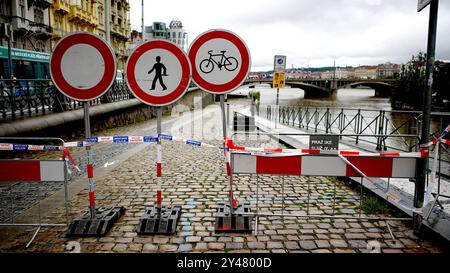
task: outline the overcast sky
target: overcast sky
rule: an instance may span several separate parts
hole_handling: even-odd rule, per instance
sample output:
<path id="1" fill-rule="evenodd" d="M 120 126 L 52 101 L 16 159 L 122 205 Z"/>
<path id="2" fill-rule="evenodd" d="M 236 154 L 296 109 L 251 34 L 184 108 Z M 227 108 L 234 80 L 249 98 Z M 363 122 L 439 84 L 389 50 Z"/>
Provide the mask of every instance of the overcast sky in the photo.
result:
<path id="1" fill-rule="evenodd" d="M 399 63 L 408 61 L 412 55 L 420 51 L 426 51 L 428 25 L 429 7 L 417 13 L 417 0 L 263 0 L 225 0 L 221 1 L 207 0 L 166 0 L 162 1 L 144 0 L 144 20 L 146 27 L 156 20 L 168 23 L 174 19 L 181 20 L 188 35 L 189 43 L 203 32 L 210 29 L 219 28 L 231 30 L 243 38 L 250 50 L 252 61 L 252 71 L 269 70 L 273 68 L 273 55 L 287 55 L 288 67 L 305 67 L 332 66 L 335 58 L 337 66 L 372 64 L 377 64 L 389 61 Z M 436 58 L 450 60 L 450 0 L 440 0 L 439 7 Z M 141 0 L 130 0 L 131 10 L 131 29 L 141 30 Z"/>

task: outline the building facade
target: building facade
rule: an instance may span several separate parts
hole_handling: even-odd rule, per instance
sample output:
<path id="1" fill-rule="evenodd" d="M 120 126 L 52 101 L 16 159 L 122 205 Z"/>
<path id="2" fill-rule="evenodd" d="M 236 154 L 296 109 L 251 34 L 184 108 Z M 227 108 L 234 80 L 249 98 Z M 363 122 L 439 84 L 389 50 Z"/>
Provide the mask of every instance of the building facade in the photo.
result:
<path id="1" fill-rule="evenodd" d="M 188 41 L 187 42 L 188 35 L 186 31 L 184 29 L 181 21 L 177 20 L 172 20 L 169 25 L 168 35 L 168 39 L 179 46 L 180 47 L 184 50 L 187 51 L 187 47 Z"/>
<path id="2" fill-rule="evenodd" d="M 53 0 L 50 16 L 53 28 L 52 43 L 53 48 L 62 36 L 68 33 L 79 31 L 84 31 L 94 33 L 106 39 L 105 24 L 106 20 L 105 1 L 111 1 L 110 12 L 110 43 L 115 51 L 119 70 L 123 70 L 128 56 L 128 44 L 131 31 L 131 26 L 129 16 L 129 5 L 128 0 Z"/>
<path id="3" fill-rule="evenodd" d="M 378 65 L 377 72 L 377 78 L 393 78 L 400 70 L 400 65 L 388 62 L 387 63 L 381 64 Z"/>
<path id="4" fill-rule="evenodd" d="M 105 1 L 111 1 L 110 10 L 111 8 L 110 17 L 110 41 L 111 45 L 115 50 L 118 68 L 119 70 L 124 71 L 128 55 L 128 51 L 129 41 L 131 36 L 130 7 L 128 0 L 97 0 L 98 8 L 97 17 L 99 21 L 97 32 L 101 37 L 106 37 L 105 26 L 106 17 L 105 6 Z"/>
<path id="5" fill-rule="evenodd" d="M 50 57 L 51 43 L 50 10 L 51 0 L 0 0 L 0 78 L 9 78 L 13 77 L 20 78 L 49 78 L 48 64 Z M 10 69 L 8 43 L 11 47 L 11 62 L 12 66 Z"/>
<path id="6" fill-rule="evenodd" d="M 12 25 L 13 32 L 12 39 L 12 48 L 41 52 L 49 52 L 51 46 L 50 42 L 51 32 L 49 14 L 49 8 L 51 4 L 51 0 L 0 0 L 0 12 L 3 23 L 7 23 Z M 1 39 L 1 46 L 7 46 L 7 39 Z"/>
<path id="7" fill-rule="evenodd" d="M 173 20 L 169 23 L 169 29 L 164 22 L 153 22 L 152 26 L 145 26 L 144 32 L 143 39 L 144 37 L 144 42 L 159 39 L 168 40 L 176 44 L 181 48 L 186 51 L 188 46 L 188 34 L 184 29 L 181 21 L 177 20 Z"/>

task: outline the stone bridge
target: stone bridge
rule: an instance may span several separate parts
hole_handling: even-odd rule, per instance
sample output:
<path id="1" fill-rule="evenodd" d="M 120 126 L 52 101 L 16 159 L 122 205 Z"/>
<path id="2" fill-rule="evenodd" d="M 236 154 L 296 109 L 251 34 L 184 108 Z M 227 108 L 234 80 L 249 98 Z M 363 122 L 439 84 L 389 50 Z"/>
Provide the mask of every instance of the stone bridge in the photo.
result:
<path id="1" fill-rule="evenodd" d="M 344 88 L 355 88 L 359 86 L 369 87 L 375 90 L 375 97 L 388 97 L 392 95 L 393 84 L 393 79 L 335 79 L 337 80 L 329 79 L 287 79 L 285 83 L 293 88 L 299 88 L 305 91 L 305 97 L 327 97 L 335 94 L 337 89 Z M 247 79 L 242 85 L 246 87 L 253 88 L 258 84 L 269 84 L 272 88 L 273 84 L 272 79 Z"/>

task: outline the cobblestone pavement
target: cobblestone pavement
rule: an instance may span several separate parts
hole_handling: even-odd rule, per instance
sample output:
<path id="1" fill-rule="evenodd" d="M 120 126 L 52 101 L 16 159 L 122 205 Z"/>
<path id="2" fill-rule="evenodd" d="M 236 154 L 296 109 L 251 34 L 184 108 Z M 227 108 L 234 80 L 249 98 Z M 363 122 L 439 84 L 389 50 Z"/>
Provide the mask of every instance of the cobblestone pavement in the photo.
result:
<path id="1" fill-rule="evenodd" d="M 9 222 L 13 216 L 13 211 L 16 216 L 38 203 L 36 183 L 25 183 L 21 182 L 13 184 L 0 184 L 0 223 L 5 222 Z M 117 143 L 113 145 L 109 144 L 97 144 L 92 147 L 94 163 L 94 169 L 101 167 L 106 163 L 113 163 L 112 159 L 128 150 L 131 144 Z M 121 135 L 156 135 L 156 120 L 153 120 L 122 127 L 105 130 L 95 133 L 96 136 Z M 76 148 L 67 148 L 81 171 L 77 172 L 69 162 L 70 173 L 68 175 L 68 184 L 79 178 L 86 177 L 86 173 L 87 157 L 84 149 Z M 25 152 L 18 154 L 1 151 L 0 158 L 9 158 L 53 160 L 59 159 L 61 155 L 61 151 L 53 151 Z M 41 201 L 63 188 L 63 183 L 45 182 L 41 182 L 39 190 Z M 174 120 L 164 116 L 163 121 L 167 122 L 166 128 L 170 127 Z M 81 140 L 84 136 L 80 136 L 76 139 L 67 141 Z M 137 146 L 143 144 L 133 144 Z"/>
<path id="2" fill-rule="evenodd" d="M 211 148 L 198 148 L 177 143 L 163 142 L 163 204 L 182 205 L 182 212 L 176 234 L 172 236 L 149 236 L 137 235 L 136 227 L 146 205 L 154 204 L 156 188 L 156 171 L 154 162 L 156 151 L 156 145 L 150 145 L 132 156 L 102 177 L 96 179 L 96 195 L 98 203 L 102 206 L 120 205 L 126 207 L 126 212 L 107 235 L 101 238 L 62 238 L 65 227 L 43 228 L 29 249 L 24 246 L 31 236 L 33 229 L 17 229 L 0 232 L 0 252 L 68 252 L 65 247 L 68 242 L 75 241 L 81 245 L 81 252 L 281 252 L 311 252 L 315 253 L 368 252 L 379 249 L 383 252 L 391 253 L 404 252 L 441 252 L 442 250 L 427 241 L 423 241 L 414 236 L 411 225 L 398 221 L 390 221 L 389 224 L 397 240 L 393 242 L 385 221 L 367 221 L 352 219 L 310 219 L 272 216 L 259 218 L 259 234 L 214 234 L 214 214 L 219 204 L 227 200 L 228 184 L 223 157 L 219 149 Z M 324 177 L 301 177 L 285 176 L 284 181 L 284 190 L 286 214 L 293 212 L 297 213 L 332 214 L 333 194 L 335 185 L 337 195 L 335 212 L 342 215 L 359 215 L 359 194 L 344 182 Z M 273 176 L 259 176 L 260 186 L 258 204 L 260 211 L 281 212 L 282 203 L 281 178 Z M 256 176 L 237 176 L 235 180 L 235 193 L 240 204 L 251 204 L 253 212 L 256 207 Z M 88 202 L 87 191 L 83 190 L 73 197 L 71 203 L 71 215 L 76 218 L 85 210 Z M 44 218 L 47 222 L 63 219 L 64 206 L 60 206 Z M 267 146 L 280 146 L 271 140 L 262 138 L 258 140 L 238 141 L 242 144 L 255 146 L 262 142 Z M 210 120 L 217 123 L 220 119 L 219 110 L 216 104 L 217 112 Z M 220 140 L 220 130 L 210 130 L 204 134 L 214 134 Z M 221 141 L 209 139 L 208 143 L 220 145 Z M 311 196 L 309 202 L 306 197 L 309 189 Z"/>

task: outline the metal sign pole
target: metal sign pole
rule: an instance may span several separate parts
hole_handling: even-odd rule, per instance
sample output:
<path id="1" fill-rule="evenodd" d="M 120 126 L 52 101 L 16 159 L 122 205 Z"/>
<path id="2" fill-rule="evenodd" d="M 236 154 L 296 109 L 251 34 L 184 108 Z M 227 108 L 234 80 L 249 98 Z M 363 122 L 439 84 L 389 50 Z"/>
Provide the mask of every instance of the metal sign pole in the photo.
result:
<path id="1" fill-rule="evenodd" d="M 228 152 L 224 149 L 224 153 L 226 161 L 227 166 L 227 170 L 229 177 L 229 193 L 230 211 L 232 215 L 234 212 L 234 205 L 233 186 L 232 175 L 230 169 L 229 163 L 227 158 L 228 156 Z M 224 142 L 227 135 L 227 128 L 226 121 L 225 108 L 224 95 L 222 94 L 218 96 L 220 97 L 220 103 L 222 115 L 223 134 Z M 225 149 L 225 141 L 224 143 L 224 147 Z"/>
<path id="2" fill-rule="evenodd" d="M 427 55 L 426 78 L 426 86 L 423 98 L 423 117 L 421 137 L 421 144 L 429 143 L 430 127 L 431 103 L 435 55 L 436 35 L 437 27 L 438 5 L 438 0 L 432 0 L 430 7 L 428 38 Z M 415 184 L 414 205 L 417 209 L 423 206 L 425 188 L 428 165 L 428 158 L 419 160 L 418 165 L 417 180 Z M 420 224 L 423 218 L 418 214 L 414 214 L 414 224 L 416 232 L 420 229 Z"/>
<path id="3" fill-rule="evenodd" d="M 88 183 L 89 197 L 89 201 L 90 207 L 89 205 L 91 219 L 93 219 L 95 215 L 95 200 L 94 193 L 93 170 L 93 161 L 91 148 L 90 146 L 86 146 L 87 158 L 87 167 Z M 85 137 L 86 139 L 91 137 L 90 123 L 89 110 L 89 102 L 84 102 L 83 107 L 84 105 L 84 115 L 85 133 Z"/>
<path id="4" fill-rule="evenodd" d="M 277 88 L 276 103 L 276 110 L 275 114 L 276 112 L 275 121 L 275 130 L 277 127 L 279 115 L 279 88 Z"/>
<path id="5" fill-rule="evenodd" d="M 157 148 L 157 198 L 156 203 L 159 209 L 158 212 L 160 212 L 162 201 L 161 185 L 162 169 L 162 149 L 160 136 L 162 132 L 161 128 L 162 108 L 163 107 L 158 107 L 157 110 L 157 133 L 158 137 Z"/>

